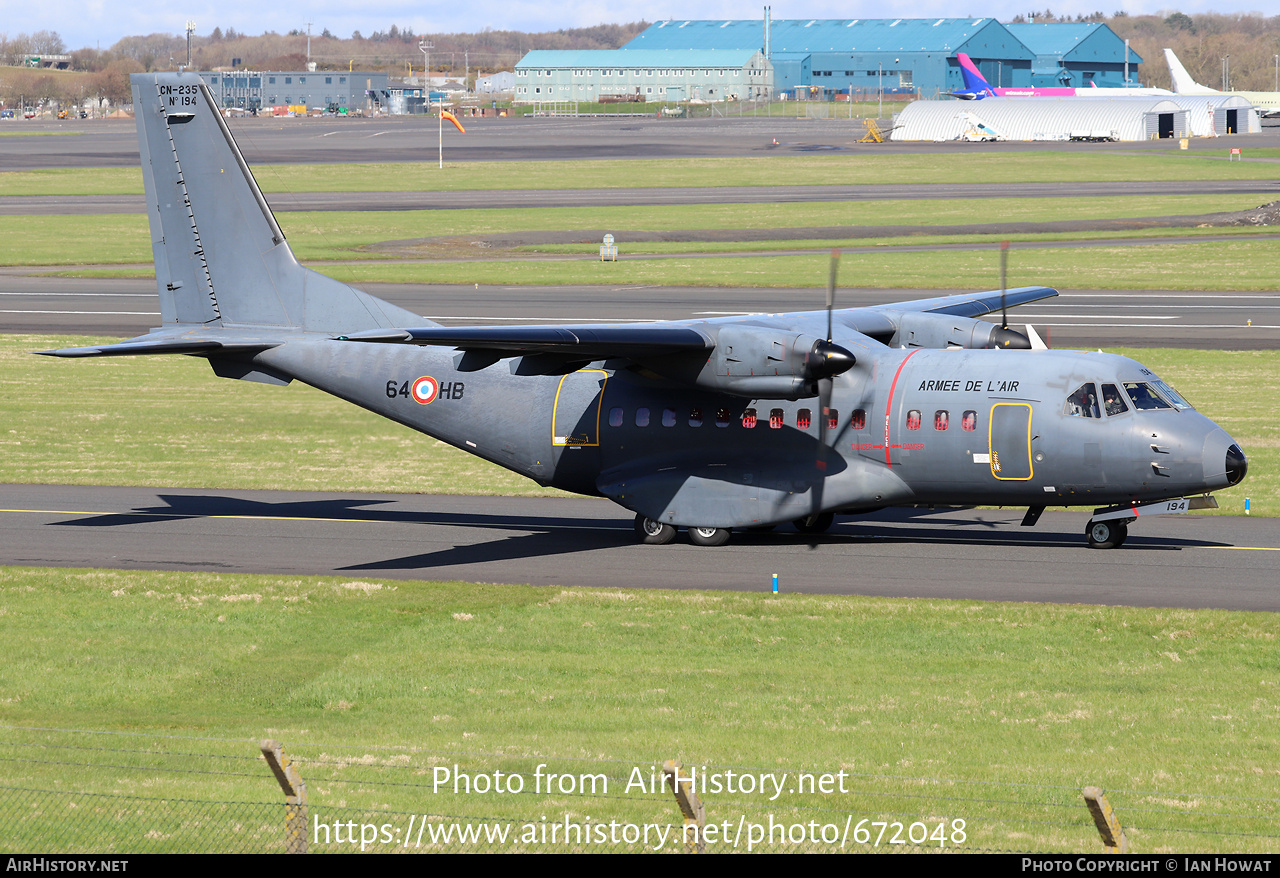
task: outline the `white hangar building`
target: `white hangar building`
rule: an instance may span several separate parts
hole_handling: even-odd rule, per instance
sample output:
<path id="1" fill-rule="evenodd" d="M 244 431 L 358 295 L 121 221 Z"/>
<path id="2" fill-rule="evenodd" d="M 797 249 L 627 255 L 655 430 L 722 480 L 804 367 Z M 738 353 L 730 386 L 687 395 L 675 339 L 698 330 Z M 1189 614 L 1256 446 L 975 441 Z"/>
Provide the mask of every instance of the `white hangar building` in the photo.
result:
<path id="1" fill-rule="evenodd" d="M 1167 99 L 1176 103 L 1187 112 L 1188 129 L 1192 137 L 1212 137 L 1240 133 L 1261 133 L 1261 123 L 1259 113 L 1248 100 L 1237 94 L 1222 93 L 1206 95 L 1170 95 Z"/>
<path id="2" fill-rule="evenodd" d="M 1188 110 L 1168 98 L 1156 96 L 1103 98 L 1070 97 L 1058 98 L 988 98 L 978 101 L 918 101 L 911 104 L 896 118 L 891 141 L 945 141 L 972 138 L 1030 141 L 1060 141 L 1075 138 L 1103 138 L 1121 141 L 1139 141 L 1158 138 L 1190 136 Z"/>

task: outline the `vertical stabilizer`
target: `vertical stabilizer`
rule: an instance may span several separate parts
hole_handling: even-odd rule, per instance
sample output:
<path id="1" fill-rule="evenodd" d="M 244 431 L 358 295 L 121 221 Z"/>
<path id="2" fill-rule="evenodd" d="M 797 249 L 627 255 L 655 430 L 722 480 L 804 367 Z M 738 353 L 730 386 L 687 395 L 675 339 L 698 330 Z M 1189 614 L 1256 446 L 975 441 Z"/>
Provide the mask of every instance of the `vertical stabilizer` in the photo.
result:
<path id="1" fill-rule="evenodd" d="M 963 89 L 950 93 L 954 96 L 966 99 L 980 99 L 997 95 L 988 82 L 977 67 L 966 53 L 960 52 L 956 56 L 960 66 L 960 71 L 964 85 Z"/>
<path id="2" fill-rule="evenodd" d="M 1197 83 L 1186 70 L 1172 49 L 1165 47 L 1164 52 L 1171 75 L 1174 94 L 1188 95 L 1205 94 L 1219 94 L 1219 91 Z"/>
<path id="3" fill-rule="evenodd" d="M 422 324 L 423 319 L 299 265 L 203 80 L 196 74 L 134 74 L 132 85 L 163 324 L 175 325 L 275 327 L 339 333 Z"/>

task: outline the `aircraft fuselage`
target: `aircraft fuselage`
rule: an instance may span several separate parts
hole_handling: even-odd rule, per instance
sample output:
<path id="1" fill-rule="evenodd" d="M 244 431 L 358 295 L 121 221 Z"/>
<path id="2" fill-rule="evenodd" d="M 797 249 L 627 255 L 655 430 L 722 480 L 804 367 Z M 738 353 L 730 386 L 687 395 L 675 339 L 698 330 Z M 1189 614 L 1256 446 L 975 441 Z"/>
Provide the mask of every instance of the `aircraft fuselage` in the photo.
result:
<path id="1" fill-rule="evenodd" d="M 868 509 L 901 504 L 1102 505 L 1150 501 L 1211 491 L 1234 483 L 1228 457 L 1234 441 L 1218 426 L 1191 408 L 1139 408 L 1122 390 L 1159 380 L 1141 364 L 1123 357 L 1063 351 L 883 349 L 862 366 L 836 377 L 824 444 L 819 443 L 821 412 L 817 398 L 757 399 L 702 391 L 605 360 L 564 375 L 516 375 L 518 358 L 504 359 L 476 371 L 459 370 L 460 353 L 442 348 L 307 341 L 275 348 L 256 358 L 323 389 L 540 482 L 577 493 L 605 495 L 644 516 L 679 526 L 741 527 L 782 522 L 819 511 Z M 1102 395 L 1115 392 L 1123 401 L 1109 413 Z M 1073 393 L 1089 399 L 1086 407 L 1070 401 Z"/>

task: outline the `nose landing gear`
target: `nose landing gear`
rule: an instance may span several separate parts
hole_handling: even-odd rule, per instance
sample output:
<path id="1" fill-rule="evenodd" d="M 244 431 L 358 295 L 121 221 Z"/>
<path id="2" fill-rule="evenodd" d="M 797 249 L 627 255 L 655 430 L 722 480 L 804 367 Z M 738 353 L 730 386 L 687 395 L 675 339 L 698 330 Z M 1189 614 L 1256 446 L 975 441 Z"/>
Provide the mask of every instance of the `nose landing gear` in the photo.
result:
<path id="1" fill-rule="evenodd" d="M 1109 549 L 1121 546 L 1127 537 L 1127 522 L 1118 520 L 1093 521 L 1086 527 L 1085 534 L 1090 548 L 1099 549 Z"/>

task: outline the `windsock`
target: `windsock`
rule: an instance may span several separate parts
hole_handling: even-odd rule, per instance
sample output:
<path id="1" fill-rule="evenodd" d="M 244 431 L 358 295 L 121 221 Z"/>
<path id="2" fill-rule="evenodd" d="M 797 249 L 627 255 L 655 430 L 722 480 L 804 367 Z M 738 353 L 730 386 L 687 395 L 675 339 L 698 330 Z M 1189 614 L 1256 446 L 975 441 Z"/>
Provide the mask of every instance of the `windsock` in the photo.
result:
<path id="1" fill-rule="evenodd" d="M 454 114 L 447 110 L 441 109 L 441 118 L 450 121 L 460 132 L 465 133 L 465 129 Z"/>

